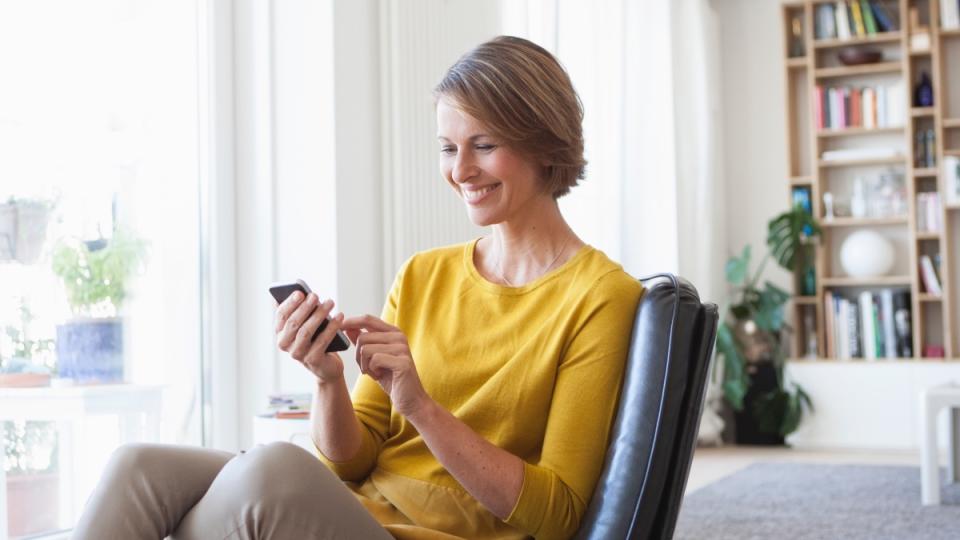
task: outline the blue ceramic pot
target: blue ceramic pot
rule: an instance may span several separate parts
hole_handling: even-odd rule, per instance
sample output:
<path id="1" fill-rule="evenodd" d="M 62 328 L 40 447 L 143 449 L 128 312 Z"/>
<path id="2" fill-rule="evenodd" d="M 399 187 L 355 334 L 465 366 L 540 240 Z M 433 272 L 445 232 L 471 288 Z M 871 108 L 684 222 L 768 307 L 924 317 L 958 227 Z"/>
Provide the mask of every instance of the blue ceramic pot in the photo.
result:
<path id="1" fill-rule="evenodd" d="M 56 345 L 58 373 L 59 377 L 71 379 L 79 383 L 106 383 L 123 381 L 123 355 L 122 320 L 118 318 L 89 318 L 73 320 L 57 327 L 57 341 Z"/>

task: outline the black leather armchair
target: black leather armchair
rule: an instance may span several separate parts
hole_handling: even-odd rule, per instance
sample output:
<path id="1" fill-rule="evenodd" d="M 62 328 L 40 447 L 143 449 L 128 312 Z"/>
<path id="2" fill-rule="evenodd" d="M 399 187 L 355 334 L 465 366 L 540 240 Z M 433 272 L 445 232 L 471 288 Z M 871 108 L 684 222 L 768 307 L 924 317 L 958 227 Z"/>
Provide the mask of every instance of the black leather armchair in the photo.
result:
<path id="1" fill-rule="evenodd" d="M 702 304 L 695 288 L 683 279 L 667 274 L 641 280 L 648 289 L 638 305 L 620 401 L 603 470 L 577 536 L 584 539 L 667 539 L 672 537 L 688 475 L 703 405 L 708 366 L 714 346 L 718 320 L 718 310 L 715 304 Z"/>

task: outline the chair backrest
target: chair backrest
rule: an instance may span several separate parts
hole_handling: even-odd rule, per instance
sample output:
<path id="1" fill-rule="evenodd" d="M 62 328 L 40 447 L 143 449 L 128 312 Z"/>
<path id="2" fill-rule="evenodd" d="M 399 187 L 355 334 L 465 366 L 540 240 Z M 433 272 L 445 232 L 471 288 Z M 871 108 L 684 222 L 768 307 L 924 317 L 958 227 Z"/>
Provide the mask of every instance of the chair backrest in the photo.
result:
<path id="1" fill-rule="evenodd" d="M 703 406 L 707 371 L 714 344 L 718 320 L 716 304 L 702 304 L 695 288 L 683 279 L 666 273 L 643 281 L 647 289 L 637 308 L 622 390 L 602 473 L 576 538 L 586 539 L 656 539 L 672 537 L 689 470 Z"/>

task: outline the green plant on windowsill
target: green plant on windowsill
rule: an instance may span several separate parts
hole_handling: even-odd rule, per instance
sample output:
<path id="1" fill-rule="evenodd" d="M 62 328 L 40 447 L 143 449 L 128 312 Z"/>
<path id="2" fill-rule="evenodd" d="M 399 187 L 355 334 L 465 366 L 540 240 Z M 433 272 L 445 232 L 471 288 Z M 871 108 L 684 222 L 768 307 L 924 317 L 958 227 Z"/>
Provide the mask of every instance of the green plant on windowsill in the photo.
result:
<path id="1" fill-rule="evenodd" d="M 111 239 L 84 242 L 74 239 L 61 240 L 54 249 L 52 257 L 52 267 L 55 274 L 60 277 L 66 289 L 67 299 L 74 314 L 80 316 L 107 317 L 116 316 L 127 294 L 129 279 L 137 273 L 146 255 L 146 243 L 125 229 L 117 229 Z"/>
<path id="2" fill-rule="evenodd" d="M 19 300 L 19 325 L 6 325 L 3 330 L 6 337 L 4 346 L 0 348 L 0 372 L 9 374 L 18 373 L 48 374 L 55 371 L 55 362 L 53 352 L 55 340 L 46 338 L 33 339 L 27 331 L 34 316 L 23 297 Z"/>
<path id="3" fill-rule="evenodd" d="M 747 245 L 740 256 L 730 257 L 725 268 L 727 282 L 732 286 L 733 299 L 728 312 L 718 328 L 717 351 L 723 358 L 723 387 L 725 399 L 734 410 L 743 411 L 744 400 L 751 383 L 747 364 L 757 362 L 771 362 L 776 374 L 777 388 L 758 397 L 749 413 L 755 420 L 760 431 L 784 437 L 796 430 L 802 419 L 805 408 L 812 410 L 812 401 L 800 385 L 785 380 L 784 367 L 786 356 L 785 338 L 791 330 L 784 320 L 784 307 L 791 295 L 768 281 L 760 283 L 765 266 L 771 257 L 782 267 L 794 274 L 812 263 L 810 252 L 813 238 L 819 236 L 820 229 L 814 218 L 798 206 L 772 219 L 768 224 L 767 244 L 769 251 L 760 263 L 755 274 L 750 272 L 751 248 Z"/>

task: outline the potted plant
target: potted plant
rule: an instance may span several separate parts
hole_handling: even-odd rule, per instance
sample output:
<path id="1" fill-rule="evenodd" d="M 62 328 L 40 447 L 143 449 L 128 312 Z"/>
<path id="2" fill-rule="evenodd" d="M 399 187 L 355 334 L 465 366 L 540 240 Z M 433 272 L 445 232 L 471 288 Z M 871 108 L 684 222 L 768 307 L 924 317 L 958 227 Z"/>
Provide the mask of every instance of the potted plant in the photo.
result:
<path id="1" fill-rule="evenodd" d="M 34 339 L 30 336 L 29 329 L 30 324 L 34 317 L 27 305 L 25 299 L 21 298 L 19 308 L 19 325 L 6 325 L 4 329 L 4 346 L 0 348 L 0 387 L 13 387 L 44 386 L 49 384 L 50 375 L 54 369 L 53 354 L 53 339 Z"/>
<path id="2" fill-rule="evenodd" d="M 0 204 L 0 260 L 15 260 L 24 264 L 31 264 L 37 261 L 41 255 L 46 238 L 47 228 L 53 209 L 56 205 L 55 201 L 46 199 L 18 198 L 10 197 L 6 203 Z"/>
<path id="3" fill-rule="evenodd" d="M 118 382 L 123 380 L 122 320 L 119 316 L 119 310 L 126 296 L 129 279 L 139 272 L 146 250 L 146 243 L 128 231 L 118 229 L 112 238 L 86 242 L 70 239 L 60 241 L 54 249 L 52 259 L 53 272 L 62 280 L 66 290 L 67 299 L 74 316 L 70 321 L 57 326 L 57 339 L 58 375 L 81 383 L 102 382 Z"/>
<path id="4" fill-rule="evenodd" d="M 750 272 L 751 247 L 746 246 L 740 256 L 731 257 L 726 264 L 726 278 L 733 291 L 733 301 L 718 329 L 717 350 L 722 357 L 724 398 L 737 414 L 738 434 L 749 433 L 745 428 L 754 425 L 760 436 L 748 442 L 764 444 L 783 444 L 784 438 L 799 426 L 805 408 L 812 410 L 812 401 L 800 386 L 785 379 L 786 338 L 791 329 L 784 319 L 784 306 L 791 295 L 767 280 L 760 284 L 765 266 L 771 257 L 781 266 L 798 278 L 807 274 L 811 260 L 812 239 L 820 234 L 820 229 L 813 217 L 799 205 L 777 216 L 768 223 L 767 243 L 769 250 L 754 273 Z"/>
<path id="5" fill-rule="evenodd" d="M 56 528 L 59 515 L 59 472 L 56 458 L 58 441 L 54 422 L 44 421 L 0 421 L 0 441 L 2 441 L 5 461 L 7 500 L 9 521 L 6 532 L 12 539 L 42 533 Z"/>

